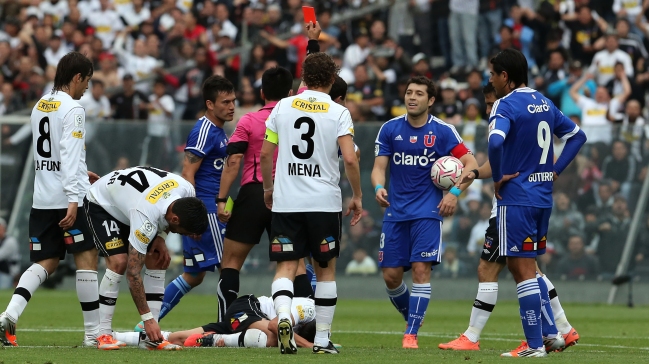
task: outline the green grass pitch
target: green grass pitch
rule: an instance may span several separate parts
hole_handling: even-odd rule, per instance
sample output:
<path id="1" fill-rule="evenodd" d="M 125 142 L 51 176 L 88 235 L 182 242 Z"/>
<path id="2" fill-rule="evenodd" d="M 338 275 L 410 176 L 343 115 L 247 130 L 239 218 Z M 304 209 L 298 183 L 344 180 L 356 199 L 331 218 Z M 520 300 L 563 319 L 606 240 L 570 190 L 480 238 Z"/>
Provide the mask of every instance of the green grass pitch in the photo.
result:
<path id="1" fill-rule="evenodd" d="M 649 363 L 649 332 L 647 328 L 649 307 L 638 307 L 631 309 L 621 306 L 566 304 L 565 308 L 569 319 L 581 335 L 580 343 L 562 353 L 554 353 L 544 359 L 524 359 L 500 358 L 498 354 L 515 348 L 520 342 L 522 331 L 516 302 L 499 302 L 483 334 L 480 352 L 452 352 L 438 350 L 437 344 L 454 338 L 467 327 L 472 301 L 431 301 L 424 325 L 419 332 L 419 350 L 405 350 L 400 347 L 404 323 L 387 299 L 366 301 L 340 299 L 336 311 L 332 339 L 343 346 L 339 356 L 312 355 L 307 349 L 301 349 L 296 356 L 281 356 L 278 349 L 210 348 L 186 349 L 180 352 L 151 352 L 133 348 L 126 348 L 118 351 L 102 352 L 95 349 L 77 347 L 83 338 L 81 313 L 75 292 L 38 290 L 34 295 L 19 323 L 17 337 L 21 348 L 0 348 L 0 363 L 66 364 L 131 363 L 179 364 L 210 363 L 300 363 L 305 362 L 370 363 L 498 363 L 515 360 L 544 360 L 559 363 Z M 212 320 L 216 314 L 216 297 L 190 294 L 160 324 L 165 331 L 197 327 Z M 131 329 L 140 320 L 128 292 L 121 292 L 114 319 L 114 327 L 124 330 Z M 12 293 L 3 290 L 0 294 L 0 307 L 5 307 Z"/>

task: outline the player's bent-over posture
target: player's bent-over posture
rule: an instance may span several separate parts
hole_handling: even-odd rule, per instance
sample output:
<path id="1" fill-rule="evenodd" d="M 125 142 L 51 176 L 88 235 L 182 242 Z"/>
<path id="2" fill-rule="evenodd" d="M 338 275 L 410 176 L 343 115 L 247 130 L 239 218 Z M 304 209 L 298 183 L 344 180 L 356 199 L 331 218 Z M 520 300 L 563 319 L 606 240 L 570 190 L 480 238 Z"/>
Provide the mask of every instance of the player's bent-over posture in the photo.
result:
<path id="1" fill-rule="evenodd" d="M 404 348 L 418 349 L 417 333 L 425 314 L 431 296 L 430 275 L 432 266 L 441 262 L 442 217 L 453 215 L 461 189 L 455 186 L 442 198 L 443 191 L 435 187 L 430 177 L 430 169 L 436 159 L 449 155 L 457 158 L 465 165 L 462 177 L 477 166 L 477 162 L 453 126 L 429 114 L 428 109 L 434 104 L 436 93 L 435 86 L 427 77 L 419 76 L 408 80 L 405 98 L 407 114 L 384 123 L 377 136 L 375 148 L 375 162 L 371 177 L 380 206 L 386 208 L 380 241 L 379 262 L 386 285 L 386 289 L 391 301 L 407 322 L 402 344 Z M 404 270 L 413 269 L 413 286 L 411 294 L 403 280 Z M 390 164 L 390 193 L 384 188 L 387 165 Z M 467 183 L 460 188 L 467 188 Z"/>
<path id="2" fill-rule="evenodd" d="M 506 257 L 500 255 L 498 231 L 496 225 L 497 203 L 494 195 L 493 206 L 488 228 L 485 233 L 485 240 L 477 271 L 479 283 L 478 292 L 471 311 L 469 326 L 465 332 L 456 339 L 446 343 L 439 343 L 438 348 L 448 350 L 480 350 L 480 335 L 496 305 L 498 294 L 498 276 L 506 265 Z M 542 274 L 537 266 L 537 278 L 544 281 L 543 283 L 539 281 L 539 285 L 545 284 L 558 331 L 562 334 L 565 342 L 565 347 L 575 345 L 579 339 L 579 334 L 570 324 L 560 303 L 558 295 L 552 283 L 546 275 Z M 491 166 L 488 161 L 466 176 L 467 180 L 491 178 Z M 496 100 L 495 90 L 489 82 L 483 89 L 486 105 L 487 114 L 491 113 L 492 107 Z M 505 182 L 519 174 L 503 176 L 502 182 Z"/>
<path id="3" fill-rule="evenodd" d="M 508 49 L 497 54 L 491 61 L 491 81 L 500 100 L 496 101 L 490 115 L 489 155 L 498 207 L 497 218 L 500 255 L 507 257 L 507 265 L 517 284 L 521 320 L 527 341 L 516 349 L 501 355 L 517 357 L 546 357 L 546 346 L 552 346 L 552 341 L 564 341 L 554 326 L 544 321 L 541 315 L 542 303 L 542 291 L 547 292 L 547 287 L 540 287 L 536 274 L 536 257 L 545 253 L 548 227 L 551 212 L 553 182 L 574 158 L 586 140 L 585 134 L 570 119 L 565 116 L 545 97 L 537 91 L 526 87 L 528 66 L 525 57 L 518 50 Z M 567 141 L 562 154 L 554 164 L 552 135 Z M 503 184 L 503 174 L 520 174 Z M 552 311 L 548 303 L 542 309 Z M 550 301 L 545 296 L 543 301 Z"/>
<path id="4" fill-rule="evenodd" d="M 207 209 L 209 226 L 202 234 L 200 241 L 188 236 L 182 236 L 184 263 L 184 273 L 176 278 L 166 287 L 163 302 L 160 319 L 170 312 L 191 289 L 201 284 L 207 271 L 213 272 L 221 262 L 224 250 L 223 238 L 226 227 L 217 217 L 216 198 L 218 194 L 221 177 L 227 158 L 226 150 L 228 139 L 223 127 L 225 123 L 233 119 L 236 96 L 233 84 L 223 77 L 215 75 L 206 79 L 201 87 L 206 109 L 205 116 L 198 120 L 187 139 L 183 164 L 182 176 L 195 186 L 196 196 L 203 201 Z"/>
<path id="5" fill-rule="evenodd" d="M 313 353 L 339 353 L 329 339 L 337 298 L 335 275 L 335 260 L 339 253 L 342 214 L 342 197 L 338 183 L 340 178 L 338 147 L 340 147 L 346 171 L 353 193 L 347 212 L 355 211 L 351 223 L 355 224 L 360 220 L 362 209 L 359 167 L 353 145 L 353 127 L 349 110 L 334 102 L 328 94 L 334 82 L 337 67 L 331 57 L 324 53 L 315 53 L 304 59 L 303 78 L 308 90 L 299 95 L 283 99 L 273 109 L 266 124 L 267 129 L 261 156 L 265 204 L 272 209 L 272 241 L 270 245 L 270 260 L 278 262 L 272 289 L 275 308 L 278 315 L 278 344 L 282 354 L 292 354 L 297 352 L 290 320 L 290 311 L 293 294 L 293 282 L 300 259 L 311 254 L 316 263 L 317 284 L 315 296 L 316 330 Z M 275 148 L 279 148 L 275 178 L 272 180 L 273 158 Z"/>
<path id="6" fill-rule="evenodd" d="M 93 180 L 99 177 L 87 170 L 85 144 L 85 111 L 78 101 L 86 90 L 93 73 L 92 61 L 78 52 L 70 52 L 58 62 L 53 90 L 38 101 L 32 110 L 31 121 L 35 174 L 33 202 L 29 220 L 30 258 L 33 263 L 22 275 L 5 312 L 0 315 L 0 341 L 4 345 L 18 346 L 15 335 L 16 323 L 36 290 L 56 269 L 66 253 L 73 254 L 76 266 L 76 290 L 83 313 L 85 330 L 84 346 L 97 346 L 100 350 L 119 348 L 98 335 L 99 315 L 97 281 L 97 252 L 88 232 L 85 216 L 77 214 L 90 185 L 89 175 Z"/>
<path id="7" fill-rule="evenodd" d="M 260 110 L 246 114 L 239 121 L 226 149 L 228 155 L 221 179 L 218 203 L 218 215 L 220 220 L 228 223 L 223 246 L 222 268 L 218 285 L 219 319 L 223 318 L 228 307 L 238 297 L 239 287 L 239 272 L 251 249 L 259 242 L 265 230 L 270 238 L 271 228 L 271 211 L 264 205 L 260 156 L 266 129 L 265 122 L 278 101 L 290 95 L 293 81 L 290 71 L 281 67 L 275 67 L 265 71 L 262 76 L 261 97 L 267 102 Z M 302 264 L 294 282 L 296 297 L 313 297 L 313 292 L 305 268 Z M 225 211 L 228 193 L 238 174 L 243 159 L 243 173 L 240 187 L 232 212 Z"/>
<path id="8" fill-rule="evenodd" d="M 152 350 L 175 350 L 181 348 L 164 341 L 157 322 L 162 304 L 165 271 L 171 260 L 164 240 L 168 232 L 194 236 L 198 240 L 208 225 L 207 211 L 203 202 L 195 196 L 194 186 L 178 175 L 150 167 L 134 167 L 115 171 L 101 178 L 90 187 L 84 206 L 85 213 L 97 248 L 106 259 L 107 269 L 99 288 L 100 298 L 101 333 L 112 335 L 111 323 L 119 291 L 119 284 L 124 273 L 126 273 L 131 294 L 143 322 L 146 335 L 140 346 Z M 144 280 L 140 272 L 145 265 Z"/>

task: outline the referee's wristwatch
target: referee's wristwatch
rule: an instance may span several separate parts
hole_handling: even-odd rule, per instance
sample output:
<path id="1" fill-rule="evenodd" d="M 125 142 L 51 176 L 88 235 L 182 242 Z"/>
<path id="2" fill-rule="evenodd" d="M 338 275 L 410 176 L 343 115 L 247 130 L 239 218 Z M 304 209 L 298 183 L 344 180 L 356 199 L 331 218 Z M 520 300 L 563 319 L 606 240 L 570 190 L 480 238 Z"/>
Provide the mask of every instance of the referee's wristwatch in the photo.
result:
<path id="1" fill-rule="evenodd" d="M 216 200 L 217 203 L 227 203 L 227 199 L 228 201 L 227 197 L 223 198 L 221 198 L 217 197 Z"/>

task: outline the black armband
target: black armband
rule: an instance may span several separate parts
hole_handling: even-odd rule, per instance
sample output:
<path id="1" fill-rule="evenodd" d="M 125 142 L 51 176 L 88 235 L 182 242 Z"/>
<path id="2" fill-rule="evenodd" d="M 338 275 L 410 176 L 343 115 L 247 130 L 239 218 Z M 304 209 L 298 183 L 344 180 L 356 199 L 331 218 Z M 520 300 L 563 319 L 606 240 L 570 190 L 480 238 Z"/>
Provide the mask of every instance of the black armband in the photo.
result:
<path id="1" fill-rule="evenodd" d="M 241 141 L 237 142 L 229 142 L 226 148 L 226 153 L 229 155 L 237 154 L 241 154 L 245 153 L 248 147 L 249 143 L 244 141 Z"/>
<path id="2" fill-rule="evenodd" d="M 320 46 L 318 40 L 310 40 L 308 41 L 307 50 L 307 55 L 320 52 Z"/>
<path id="3" fill-rule="evenodd" d="M 475 179 L 479 179 L 479 173 L 478 169 L 474 169 L 470 172 L 473 172 L 475 176 Z"/>

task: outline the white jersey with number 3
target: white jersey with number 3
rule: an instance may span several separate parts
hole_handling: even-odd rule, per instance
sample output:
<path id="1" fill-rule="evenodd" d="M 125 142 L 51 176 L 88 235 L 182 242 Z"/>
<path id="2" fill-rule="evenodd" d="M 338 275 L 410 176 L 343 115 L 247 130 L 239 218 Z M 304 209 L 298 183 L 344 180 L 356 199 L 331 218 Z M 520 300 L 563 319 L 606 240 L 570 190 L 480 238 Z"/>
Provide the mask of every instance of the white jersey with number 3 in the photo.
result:
<path id="1" fill-rule="evenodd" d="M 341 191 L 339 185 L 340 175 L 338 153 L 338 136 L 353 135 L 354 131 L 350 112 L 344 107 L 332 101 L 328 94 L 311 90 L 307 90 L 298 95 L 282 99 L 274 108 L 266 123 L 267 129 L 276 134 L 279 149 L 275 176 L 272 212 L 342 212 Z"/>
<path id="2" fill-rule="evenodd" d="M 69 203 L 77 202 L 81 206 L 90 185 L 87 173 L 85 143 L 85 112 L 82 106 L 68 94 L 62 91 L 58 91 L 43 96 L 35 105 L 31 114 L 31 126 L 33 141 L 33 151 L 35 174 L 33 202 L 32 207 L 38 209 L 66 209 Z"/>
<path id="3" fill-rule="evenodd" d="M 88 201 L 99 205 L 117 220 L 131 227 L 129 237 L 129 242 L 139 253 L 146 254 L 147 246 L 159 233 L 167 229 L 168 225 L 165 216 L 171 203 L 182 197 L 195 197 L 195 191 L 193 185 L 180 176 L 169 172 L 149 167 L 134 167 L 123 170 L 115 171 L 101 178 L 92 185 L 88 193 Z"/>

